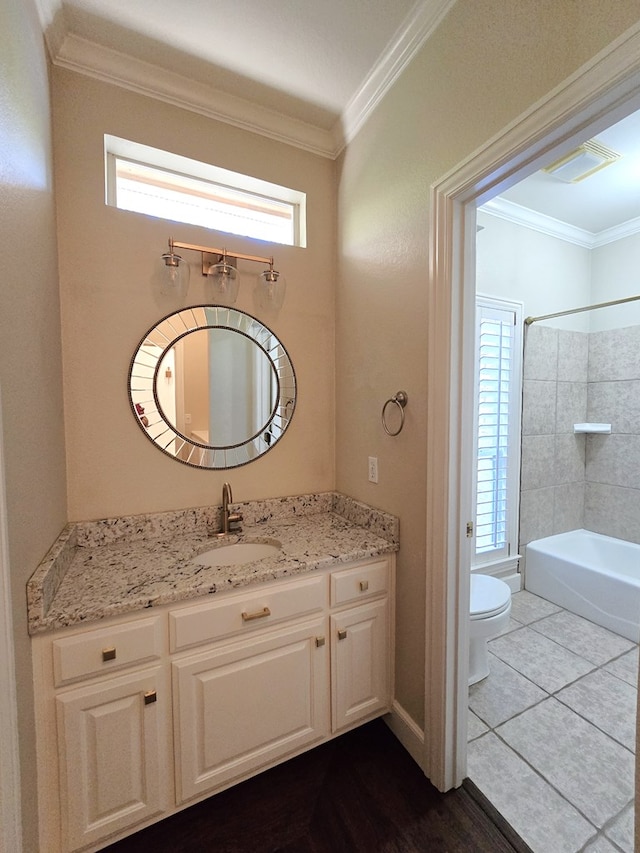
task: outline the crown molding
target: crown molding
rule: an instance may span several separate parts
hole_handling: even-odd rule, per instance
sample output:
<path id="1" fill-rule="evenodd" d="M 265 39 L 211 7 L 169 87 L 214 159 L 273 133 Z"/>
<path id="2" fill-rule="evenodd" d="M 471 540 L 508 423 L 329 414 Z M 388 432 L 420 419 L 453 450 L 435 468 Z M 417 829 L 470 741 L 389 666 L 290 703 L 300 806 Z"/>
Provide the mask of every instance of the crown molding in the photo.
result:
<path id="1" fill-rule="evenodd" d="M 494 198 L 482 205 L 479 210 L 493 216 L 588 249 L 593 249 L 635 234 L 640 233 L 640 217 L 631 220 L 598 233 L 593 233 L 532 210 L 507 200 L 499 198 Z"/>
<path id="2" fill-rule="evenodd" d="M 592 248 L 594 235 L 583 229 L 575 227 L 554 218 L 537 212 L 505 199 L 495 198 L 482 205 L 479 210 L 496 217 L 528 228 L 547 235 L 552 236 L 585 248 Z"/>
<path id="3" fill-rule="evenodd" d="M 63 0 L 34 0 L 51 60 L 53 64 L 206 116 L 334 160 L 354 137 L 414 56 L 457 0 L 418 0 L 412 10 L 331 130 L 318 127 L 221 91 L 115 50 L 109 49 L 68 32 L 64 18 Z"/>
<path id="4" fill-rule="evenodd" d="M 114 50 L 99 45 L 68 33 L 52 62 L 57 66 L 72 70 L 142 95 L 156 99 L 306 150 L 324 157 L 335 158 L 334 143 L 330 132 L 221 91 L 212 87 Z"/>
<path id="5" fill-rule="evenodd" d="M 593 249 L 622 239 L 626 237 L 633 236 L 640 233 L 640 216 L 619 225 L 602 231 L 594 235 Z"/>
<path id="6" fill-rule="evenodd" d="M 66 27 L 64 21 L 64 13 L 62 4 L 62 0 L 34 0 L 34 5 L 37 11 L 38 16 L 48 52 L 52 62 L 53 62 L 64 41 L 66 34 Z"/>
<path id="7" fill-rule="evenodd" d="M 42 29 L 45 34 L 47 30 L 56 18 L 58 12 L 62 10 L 62 0 L 34 0 L 34 4 L 37 10 Z"/>
<path id="8" fill-rule="evenodd" d="M 336 148 L 336 156 L 352 140 L 419 50 L 433 33 L 444 17 L 455 4 L 456 0 L 419 0 L 411 11 L 357 91 L 346 106 L 339 121 L 334 128 Z"/>

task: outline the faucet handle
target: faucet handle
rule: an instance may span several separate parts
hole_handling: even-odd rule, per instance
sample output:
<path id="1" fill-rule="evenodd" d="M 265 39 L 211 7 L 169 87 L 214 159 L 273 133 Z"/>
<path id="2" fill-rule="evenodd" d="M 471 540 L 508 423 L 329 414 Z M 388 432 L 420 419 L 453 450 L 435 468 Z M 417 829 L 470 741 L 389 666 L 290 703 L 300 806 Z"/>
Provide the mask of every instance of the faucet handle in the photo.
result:
<path id="1" fill-rule="evenodd" d="M 232 524 L 238 524 L 243 521 L 243 517 L 242 513 L 235 512 L 229 514 L 228 518 L 228 522 L 229 526 Z M 242 532 L 242 528 L 239 526 L 233 528 L 233 532 Z"/>

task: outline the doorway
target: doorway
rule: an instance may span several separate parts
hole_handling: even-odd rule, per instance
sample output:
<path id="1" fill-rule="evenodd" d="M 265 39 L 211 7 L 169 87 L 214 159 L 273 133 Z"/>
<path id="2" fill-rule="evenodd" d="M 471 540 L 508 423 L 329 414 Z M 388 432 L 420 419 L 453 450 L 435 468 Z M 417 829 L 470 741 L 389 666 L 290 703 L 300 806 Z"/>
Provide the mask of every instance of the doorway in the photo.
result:
<path id="1" fill-rule="evenodd" d="M 475 301 L 475 252 L 476 208 L 571 148 L 640 108 L 640 31 L 633 31 L 566 85 L 547 98 L 472 161 L 431 189 L 430 275 L 427 458 L 430 473 L 427 498 L 427 553 L 429 565 L 444 567 L 440 573 L 432 572 L 428 593 L 427 683 L 434 685 L 425 702 L 425 770 L 442 791 L 460 784 L 466 774 L 469 577 L 459 567 L 470 565 L 471 542 L 466 536 L 466 523 L 472 516 L 472 491 L 466 475 L 473 463 L 468 425 L 472 423 L 473 379 L 473 325 Z"/>
<path id="2" fill-rule="evenodd" d="M 590 610 L 587 590 L 561 584 L 565 596 L 553 592 L 554 573 L 546 584 L 534 584 L 528 542 L 543 539 L 535 548 L 568 547 L 577 564 L 580 542 L 603 546 L 637 538 L 631 498 L 639 470 L 630 451 L 635 445 L 635 422 L 626 417 L 638 393 L 637 343 L 640 339 L 638 303 L 572 311 L 581 307 L 638 296 L 633 273 L 640 259 L 639 215 L 634 146 L 627 148 L 626 139 L 637 140 L 637 112 L 597 136 L 600 145 L 617 142 L 618 170 L 632 169 L 631 179 L 616 180 L 616 169 L 598 172 L 573 185 L 539 171 L 478 210 L 476 281 L 478 293 L 523 301 L 525 316 L 544 315 L 526 327 L 523 429 L 506 452 L 523 450 L 520 532 L 511 531 L 525 565 L 526 589 L 512 596 L 512 619 L 506 631 L 489 642 L 490 675 L 469 689 L 468 775 L 534 851 L 576 851 L 593 842 L 609 849 L 633 850 L 634 764 L 638 658 L 637 636 L 609 624 L 624 608 L 615 591 L 616 578 L 604 579 Z M 554 218 L 541 216 L 539 190 L 550 194 Z M 586 421 L 612 421 L 607 437 L 584 434 L 596 426 Z M 618 202 L 610 201 L 612 218 L 607 220 L 607 183 Z M 634 208 L 621 210 L 628 187 Z M 576 569 L 575 583 L 584 585 L 585 569 Z M 519 490 L 513 489 L 508 502 L 519 501 Z M 612 588 L 612 605 L 606 606 L 606 594 Z M 597 185 L 595 204 L 588 198 Z M 622 490 L 617 477 L 628 477 Z M 617 500 L 623 510 L 612 511 Z"/>

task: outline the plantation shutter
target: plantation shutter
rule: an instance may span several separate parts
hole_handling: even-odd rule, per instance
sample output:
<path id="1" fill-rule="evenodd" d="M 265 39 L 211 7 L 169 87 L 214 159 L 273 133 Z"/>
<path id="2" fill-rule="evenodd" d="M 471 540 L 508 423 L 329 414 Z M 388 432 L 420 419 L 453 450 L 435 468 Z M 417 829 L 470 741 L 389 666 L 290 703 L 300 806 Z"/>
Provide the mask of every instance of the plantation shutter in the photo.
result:
<path id="1" fill-rule="evenodd" d="M 519 339 L 516 310 L 491 306 L 490 300 L 479 301 L 477 313 L 477 340 L 476 437 L 477 445 L 476 466 L 476 564 L 509 556 L 511 540 L 515 538 L 514 521 L 517 515 L 517 469 L 519 455 L 519 436 L 514 434 L 514 423 L 519 426 L 519 372 L 520 354 L 516 348 Z"/>

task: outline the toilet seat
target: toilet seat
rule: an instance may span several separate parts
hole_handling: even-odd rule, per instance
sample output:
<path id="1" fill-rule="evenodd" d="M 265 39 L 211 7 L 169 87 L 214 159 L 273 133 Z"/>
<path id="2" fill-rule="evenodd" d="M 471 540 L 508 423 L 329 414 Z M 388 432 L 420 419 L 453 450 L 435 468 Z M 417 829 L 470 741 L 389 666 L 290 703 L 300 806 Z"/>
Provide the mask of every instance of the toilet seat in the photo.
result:
<path id="1" fill-rule="evenodd" d="M 500 614 L 509 606 L 511 599 L 511 590 L 505 582 L 495 577 L 481 574 L 476 575 L 472 574 L 471 579 L 470 610 L 471 621 L 491 618 Z"/>

